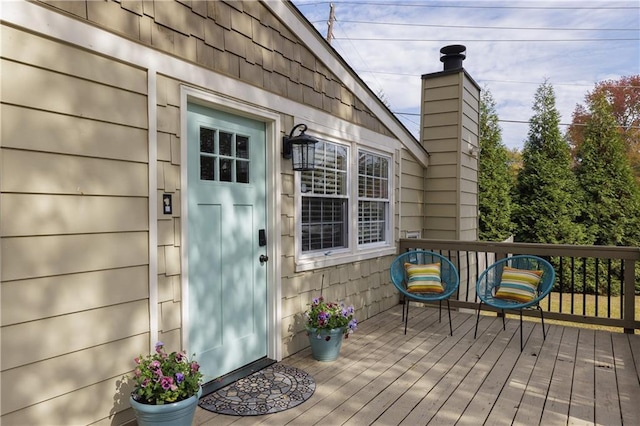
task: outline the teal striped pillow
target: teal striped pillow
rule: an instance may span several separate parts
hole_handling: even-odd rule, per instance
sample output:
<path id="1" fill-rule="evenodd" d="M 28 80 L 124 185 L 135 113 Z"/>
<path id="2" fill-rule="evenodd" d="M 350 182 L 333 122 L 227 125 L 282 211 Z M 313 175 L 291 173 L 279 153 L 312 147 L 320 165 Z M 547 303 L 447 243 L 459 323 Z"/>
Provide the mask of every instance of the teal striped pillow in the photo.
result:
<path id="1" fill-rule="evenodd" d="M 502 273 L 500 285 L 496 291 L 495 298 L 510 300 L 523 303 L 531 302 L 537 296 L 537 288 L 544 271 L 540 270 L 526 270 L 513 268 L 505 266 Z"/>
<path id="2" fill-rule="evenodd" d="M 407 291 L 414 293 L 443 293 L 444 291 L 441 280 L 441 263 L 425 264 L 417 264 L 405 263 L 405 268 L 408 276 L 407 287 Z"/>

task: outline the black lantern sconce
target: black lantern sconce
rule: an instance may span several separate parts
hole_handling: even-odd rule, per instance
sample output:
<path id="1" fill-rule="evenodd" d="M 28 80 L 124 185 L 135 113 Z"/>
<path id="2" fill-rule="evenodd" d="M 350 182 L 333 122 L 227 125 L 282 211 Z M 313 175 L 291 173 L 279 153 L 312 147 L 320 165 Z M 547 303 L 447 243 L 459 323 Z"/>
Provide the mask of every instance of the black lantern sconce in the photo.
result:
<path id="1" fill-rule="evenodd" d="M 307 127 L 305 124 L 299 124 L 293 127 L 289 135 L 283 137 L 283 150 L 282 154 L 284 159 L 292 159 L 292 167 L 294 171 L 309 171 L 314 169 L 315 157 L 315 145 L 318 141 L 317 139 L 305 134 Z M 300 128 L 300 134 L 294 137 L 293 134 L 295 130 Z"/>

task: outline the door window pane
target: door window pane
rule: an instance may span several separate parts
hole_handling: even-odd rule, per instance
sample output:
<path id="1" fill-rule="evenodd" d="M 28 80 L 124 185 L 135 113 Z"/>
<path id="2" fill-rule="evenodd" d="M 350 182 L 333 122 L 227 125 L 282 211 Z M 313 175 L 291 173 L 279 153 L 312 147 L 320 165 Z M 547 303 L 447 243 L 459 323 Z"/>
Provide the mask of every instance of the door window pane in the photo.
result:
<path id="1" fill-rule="evenodd" d="M 236 135 L 236 157 L 239 158 L 248 159 L 249 157 L 249 138 L 245 136 Z"/>
<path id="2" fill-rule="evenodd" d="M 236 182 L 243 183 L 249 183 L 249 163 L 248 161 L 236 160 Z"/>
<path id="3" fill-rule="evenodd" d="M 207 180 L 211 181 L 215 180 L 215 163 L 216 159 L 214 157 L 206 156 L 200 156 L 200 180 Z"/>
<path id="4" fill-rule="evenodd" d="M 206 153 L 215 153 L 215 130 L 202 127 L 200 129 L 200 151 Z"/>
<path id="5" fill-rule="evenodd" d="M 220 146 L 219 151 L 220 155 L 227 156 L 233 156 L 232 149 L 233 134 L 225 132 L 219 132 L 220 137 L 219 146 Z"/>
<path id="6" fill-rule="evenodd" d="M 201 180 L 226 182 L 241 183 L 250 183 L 250 162 L 249 151 L 250 141 L 249 137 L 225 131 L 201 127 L 200 132 L 200 176 Z"/>
<path id="7" fill-rule="evenodd" d="M 226 159 L 222 158 L 224 159 L 220 159 L 220 181 L 227 182 L 232 182 L 232 174 L 233 160 L 230 159 Z"/>

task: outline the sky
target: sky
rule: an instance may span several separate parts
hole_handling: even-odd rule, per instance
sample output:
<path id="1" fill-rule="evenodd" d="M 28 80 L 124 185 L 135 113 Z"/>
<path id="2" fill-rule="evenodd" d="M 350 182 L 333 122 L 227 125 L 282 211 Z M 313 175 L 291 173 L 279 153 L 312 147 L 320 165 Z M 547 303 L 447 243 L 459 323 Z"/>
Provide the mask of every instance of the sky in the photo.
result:
<path id="1" fill-rule="evenodd" d="M 640 0 L 608 1 L 570 0 L 565 1 L 481 0 L 470 1 L 436 0 L 335 0 L 331 1 L 293 0 L 294 4 L 326 39 L 331 2 L 334 6 L 335 20 L 333 24 L 331 45 L 377 95 L 382 97 L 411 133 L 418 138 L 419 124 L 421 75 L 443 70 L 439 49 L 445 45 L 458 44 L 466 45 L 466 58 L 462 65 L 483 90 L 489 90 L 495 102 L 504 145 L 511 149 L 522 149 L 529 129 L 528 121 L 533 115 L 532 107 L 536 91 L 545 80 L 553 86 L 561 123 L 569 124 L 577 104 L 584 104 L 585 96 L 600 82 L 640 74 Z"/>

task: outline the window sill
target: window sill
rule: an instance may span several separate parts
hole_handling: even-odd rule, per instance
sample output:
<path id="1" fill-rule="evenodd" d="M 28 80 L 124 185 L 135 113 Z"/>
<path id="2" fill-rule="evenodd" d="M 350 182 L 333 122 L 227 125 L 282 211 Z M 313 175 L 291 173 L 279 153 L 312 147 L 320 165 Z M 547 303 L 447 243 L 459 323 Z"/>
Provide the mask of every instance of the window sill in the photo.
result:
<path id="1" fill-rule="evenodd" d="M 308 271 L 317 269 L 360 261 L 385 256 L 395 255 L 397 251 L 395 246 L 385 246 L 373 249 L 363 250 L 353 254 L 349 253 L 338 253 L 331 255 L 326 255 L 321 257 L 317 257 L 302 259 L 298 259 L 296 262 L 295 272 L 301 272 Z"/>

